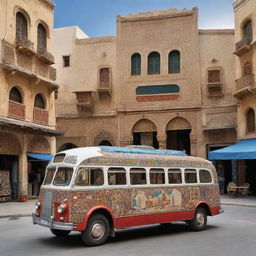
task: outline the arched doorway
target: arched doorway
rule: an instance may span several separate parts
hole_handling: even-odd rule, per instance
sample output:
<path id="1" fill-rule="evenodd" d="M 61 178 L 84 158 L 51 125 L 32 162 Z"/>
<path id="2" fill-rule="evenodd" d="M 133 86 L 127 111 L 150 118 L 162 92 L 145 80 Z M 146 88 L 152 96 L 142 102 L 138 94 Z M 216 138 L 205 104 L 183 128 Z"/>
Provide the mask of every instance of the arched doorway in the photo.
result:
<path id="1" fill-rule="evenodd" d="M 189 122 L 185 119 L 180 117 L 177 117 L 173 119 L 167 124 L 166 131 L 167 139 L 166 144 L 166 148 L 169 149 L 180 150 L 190 155 L 190 138 L 191 126 Z"/>
<path id="2" fill-rule="evenodd" d="M 132 130 L 133 136 L 133 144 L 136 145 L 143 145 L 152 146 L 157 149 L 159 148 L 159 145 L 157 139 L 157 129 L 155 125 L 152 121 L 146 119 L 142 119 L 135 124 Z"/>
<path id="3" fill-rule="evenodd" d="M 99 146 L 112 146 L 111 142 L 110 142 L 107 140 L 102 140 L 99 144 Z"/>
<path id="4" fill-rule="evenodd" d="M 70 149 L 77 148 L 77 146 L 75 144 L 71 143 L 67 143 L 63 144 L 59 149 L 58 152 Z"/>

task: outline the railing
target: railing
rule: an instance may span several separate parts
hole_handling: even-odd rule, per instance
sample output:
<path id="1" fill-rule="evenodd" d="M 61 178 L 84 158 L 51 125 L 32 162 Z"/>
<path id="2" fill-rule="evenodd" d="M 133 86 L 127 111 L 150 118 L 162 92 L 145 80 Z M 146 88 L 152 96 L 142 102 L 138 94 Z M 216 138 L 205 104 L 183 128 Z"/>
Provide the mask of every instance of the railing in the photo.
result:
<path id="1" fill-rule="evenodd" d="M 12 117 L 15 117 L 21 119 L 25 119 L 25 105 L 14 101 L 9 100 L 9 108 L 8 115 Z"/>
<path id="2" fill-rule="evenodd" d="M 46 111 L 46 110 L 34 107 L 33 114 L 33 121 L 36 123 L 44 124 L 48 124 L 48 111 Z"/>
<path id="3" fill-rule="evenodd" d="M 29 52 L 34 54 L 34 43 L 32 42 L 24 35 L 17 33 L 16 36 L 16 46 L 18 49 L 19 50 L 23 51 L 24 49 L 29 51 Z"/>
<path id="4" fill-rule="evenodd" d="M 53 64 L 54 62 L 54 56 L 50 53 L 43 47 L 42 46 L 38 46 L 37 51 L 38 59 L 41 60 L 41 61 L 49 64 Z"/>
<path id="5" fill-rule="evenodd" d="M 250 45 L 251 41 L 252 43 L 252 38 L 244 38 L 237 43 L 236 44 L 236 50 L 238 50 L 243 47 L 249 45 Z"/>
<path id="6" fill-rule="evenodd" d="M 240 78 L 236 80 L 236 89 L 237 91 L 245 88 L 255 88 L 255 75 L 253 74 L 249 74 L 251 75 L 247 75 Z"/>

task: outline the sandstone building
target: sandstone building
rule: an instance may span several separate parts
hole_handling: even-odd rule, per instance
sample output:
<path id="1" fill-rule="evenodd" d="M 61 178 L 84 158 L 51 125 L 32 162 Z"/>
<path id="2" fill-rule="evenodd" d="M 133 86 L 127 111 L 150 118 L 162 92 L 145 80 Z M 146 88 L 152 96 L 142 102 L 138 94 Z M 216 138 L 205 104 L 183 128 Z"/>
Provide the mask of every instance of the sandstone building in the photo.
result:
<path id="1" fill-rule="evenodd" d="M 34 0 L 35 4 L 31 5 L 31 0 L 1 0 L 0 5 L 0 101 L 0 176 L 1 181 L 0 196 L 0 200 L 7 200 L 10 196 L 14 200 L 26 200 L 28 196 L 37 195 L 40 182 L 44 174 L 43 169 L 45 165 L 35 157 L 34 153 L 40 153 L 39 158 L 45 156 L 44 154 L 54 154 L 56 145 L 55 136 L 63 133 L 55 131 L 55 99 L 54 92 L 59 88 L 55 81 L 56 75 L 56 71 L 51 65 L 54 63 L 52 39 L 53 25 L 53 14 L 54 4 L 49 0 Z M 11 181 L 10 185 L 7 180 Z"/>
<path id="2" fill-rule="evenodd" d="M 234 93 L 234 97 L 238 100 L 237 115 L 237 119 L 238 123 L 237 128 L 238 136 L 238 140 L 247 139 L 256 139 L 255 113 L 256 111 L 256 86 L 255 82 L 256 64 L 256 1 L 252 0 L 236 0 L 233 5 L 235 14 L 235 44 L 236 66 L 236 87 Z M 255 168 L 256 160 L 238 160 L 238 181 L 241 185 L 245 182 L 250 182 L 251 186 L 250 190 L 256 194 L 256 175 Z"/>
<path id="3" fill-rule="evenodd" d="M 57 120 L 58 129 L 65 131 L 65 136 L 57 138 L 57 150 L 83 146 L 104 145 L 126 146 L 132 144 L 139 144 L 150 145 L 156 148 L 178 149 L 185 151 L 189 154 L 206 158 L 208 151 L 226 146 L 235 143 L 237 139 L 236 129 L 237 119 L 236 109 L 237 99 L 233 97 L 236 86 L 235 79 L 234 30 L 198 30 L 198 8 L 179 10 L 173 9 L 162 11 L 157 11 L 117 17 L 116 22 L 116 35 L 96 38 L 90 38 L 77 27 L 54 29 L 54 54 L 56 58 L 57 81 L 60 86 L 58 98 L 56 102 Z M 227 163 L 227 168 L 231 167 L 231 163 Z"/>

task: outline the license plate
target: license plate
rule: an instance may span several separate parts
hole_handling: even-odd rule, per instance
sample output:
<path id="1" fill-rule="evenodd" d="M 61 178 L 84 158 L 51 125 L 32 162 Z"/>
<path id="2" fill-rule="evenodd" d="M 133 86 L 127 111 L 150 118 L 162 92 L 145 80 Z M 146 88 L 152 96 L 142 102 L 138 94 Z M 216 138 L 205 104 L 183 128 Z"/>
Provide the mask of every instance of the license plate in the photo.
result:
<path id="1" fill-rule="evenodd" d="M 46 220 L 41 219 L 41 221 L 40 219 L 41 224 L 46 225 L 48 225 L 48 221 Z"/>

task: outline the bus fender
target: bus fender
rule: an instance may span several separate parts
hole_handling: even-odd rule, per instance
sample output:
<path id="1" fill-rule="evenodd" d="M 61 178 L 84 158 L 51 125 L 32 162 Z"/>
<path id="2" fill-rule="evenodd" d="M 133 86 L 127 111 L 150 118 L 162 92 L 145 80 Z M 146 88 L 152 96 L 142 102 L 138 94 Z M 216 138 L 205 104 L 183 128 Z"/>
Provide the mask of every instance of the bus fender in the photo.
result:
<path id="1" fill-rule="evenodd" d="M 109 219 L 110 223 L 111 229 L 113 228 L 114 220 L 113 215 L 109 208 L 104 205 L 93 206 L 90 210 L 89 209 L 86 213 L 83 222 L 79 223 L 75 229 L 76 230 L 82 231 L 83 230 L 86 228 L 88 221 L 91 216 L 92 215 L 96 212 L 99 213 L 103 212 L 107 213 L 107 216 L 105 216 Z"/>
<path id="2" fill-rule="evenodd" d="M 198 207 L 202 207 L 206 210 L 206 214 L 209 216 L 212 216 L 212 213 L 211 208 L 207 202 L 205 201 L 201 201 L 196 204 L 195 210 L 195 212 Z"/>

